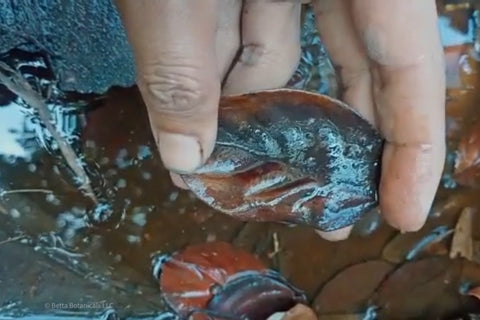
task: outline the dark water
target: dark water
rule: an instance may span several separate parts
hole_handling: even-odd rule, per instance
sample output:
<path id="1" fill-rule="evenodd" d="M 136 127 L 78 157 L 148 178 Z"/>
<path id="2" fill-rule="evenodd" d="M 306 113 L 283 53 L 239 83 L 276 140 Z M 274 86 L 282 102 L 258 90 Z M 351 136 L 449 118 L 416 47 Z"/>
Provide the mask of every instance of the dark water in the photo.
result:
<path id="1" fill-rule="evenodd" d="M 136 319 L 173 319 L 163 302 L 151 268 L 156 256 L 178 250 L 190 244 L 221 240 L 230 242 L 260 256 L 265 263 L 279 271 L 313 300 L 327 280 L 347 266 L 381 257 L 384 247 L 397 233 L 374 216 L 358 226 L 355 234 L 347 241 L 332 243 L 323 240 L 311 229 L 266 223 L 243 223 L 211 210 L 187 192 L 173 187 L 159 159 L 149 129 L 144 105 L 136 88 L 115 88 L 102 97 L 64 95 L 55 88 L 53 76 L 48 72 L 48 65 L 40 56 L 26 55 L 19 51 L 3 56 L 3 60 L 20 68 L 35 88 L 47 97 L 49 109 L 56 127 L 80 157 L 80 163 L 87 170 L 99 203 L 95 202 L 79 190 L 77 180 L 66 164 L 49 132 L 44 128 L 33 110 L 5 88 L 0 88 L 0 319 L 20 318 L 25 319 L 114 319 L 118 317 Z M 323 48 L 310 25 L 304 28 L 302 62 L 289 85 L 336 96 L 339 89 Z M 453 283 L 435 283 L 436 301 L 423 297 L 400 315 L 389 311 L 378 318 L 439 318 L 470 311 L 480 312 L 480 307 L 474 300 L 459 294 L 459 288 L 466 283 L 459 278 Z M 459 213 L 466 204 L 480 208 L 478 190 L 457 187 L 452 181 L 447 164 L 444 180 L 438 194 L 432 217 L 421 233 L 427 235 L 440 227 L 453 228 Z M 467 30 L 459 31 L 448 27 L 448 18 L 442 17 L 440 22 L 444 44 L 454 52 L 459 45 L 472 42 L 474 25 L 469 23 Z M 462 100 L 461 105 L 479 106 L 480 93 L 456 88 L 455 79 L 450 79 L 450 91 Z M 458 137 L 462 135 L 461 122 L 452 121 L 451 127 L 460 126 L 451 136 L 449 159 L 453 159 Z M 274 255 L 274 239 L 278 239 L 280 251 Z M 480 229 L 476 223 L 476 239 L 480 241 Z M 477 277 L 468 278 L 480 284 L 480 272 Z M 344 313 L 361 312 L 368 310 L 344 310 Z"/>

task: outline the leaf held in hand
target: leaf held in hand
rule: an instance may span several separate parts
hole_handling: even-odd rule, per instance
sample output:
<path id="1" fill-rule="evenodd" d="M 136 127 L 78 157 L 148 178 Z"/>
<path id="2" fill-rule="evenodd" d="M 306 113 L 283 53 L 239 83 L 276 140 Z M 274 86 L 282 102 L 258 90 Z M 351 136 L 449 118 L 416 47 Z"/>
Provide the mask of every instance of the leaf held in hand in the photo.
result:
<path id="1" fill-rule="evenodd" d="M 307 225 L 323 231 L 332 231 L 355 223 L 362 215 L 378 205 L 377 195 L 383 139 L 377 131 L 357 113 L 341 102 L 323 95 L 294 90 L 282 89 L 225 97 L 220 101 L 218 134 L 215 150 L 206 163 L 193 174 L 184 174 L 182 178 L 196 196 L 217 210 L 242 220 L 271 221 Z"/>

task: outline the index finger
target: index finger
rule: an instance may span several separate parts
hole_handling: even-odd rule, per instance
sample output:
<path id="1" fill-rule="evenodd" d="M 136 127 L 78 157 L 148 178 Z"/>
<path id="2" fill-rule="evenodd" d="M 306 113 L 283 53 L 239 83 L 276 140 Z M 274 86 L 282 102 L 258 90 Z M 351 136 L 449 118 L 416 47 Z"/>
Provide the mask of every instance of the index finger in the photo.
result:
<path id="1" fill-rule="evenodd" d="M 352 13 L 356 29 L 363 40 L 366 52 L 373 65 L 374 97 L 379 126 L 386 140 L 382 164 L 382 176 L 380 186 L 380 206 L 385 219 L 393 226 L 403 231 L 415 231 L 423 226 L 434 198 L 442 174 L 445 156 L 445 79 L 443 51 L 437 26 L 437 12 L 434 0 L 404 0 L 400 1 L 372 0 L 352 0 Z"/>

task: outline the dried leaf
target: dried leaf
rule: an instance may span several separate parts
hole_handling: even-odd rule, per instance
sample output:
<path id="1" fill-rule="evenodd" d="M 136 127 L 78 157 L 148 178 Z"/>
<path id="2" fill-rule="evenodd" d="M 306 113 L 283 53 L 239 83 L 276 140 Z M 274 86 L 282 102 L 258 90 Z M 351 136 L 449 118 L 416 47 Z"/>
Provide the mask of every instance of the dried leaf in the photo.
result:
<path id="1" fill-rule="evenodd" d="M 385 247 L 382 253 L 382 257 L 389 262 L 397 264 L 407 260 L 411 260 L 418 257 L 423 253 L 428 253 L 429 255 L 436 254 L 447 254 L 448 250 L 446 246 L 436 245 L 433 244 L 438 244 L 451 234 L 453 233 L 453 230 L 449 229 L 445 226 L 440 226 L 432 230 L 424 229 L 429 233 L 421 232 L 399 234 L 392 239 Z"/>
<path id="2" fill-rule="evenodd" d="M 220 314 L 257 319 L 263 319 L 274 312 L 287 310 L 299 303 L 306 303 L 306 298 L 303 293 L 292 286 L 282 277 L 277 273 L 271 270 L 267 270 L 259 260 L 249 253 L 223 242 L 209 242 L 211 243 L 193 245 L 165 260 L 161 266 L 160 281 L 160 286 L 163 298 L 176 312 L 183 316 L 196 312 L 199 316 L 213 312 Z"/>
<path id="3" fill-rule="evenodd" d="M 313 303 L 314 308 L 317 313 L 329 313 L 356 312 L 365 308 L 369 299 L 382 280 L 395 268 L 389 263 L 382 260 L 373 260 L 348 267 L 337 275 L 322 288 L 320 293 L 315 299 Z"/>
<path id="4" fill-rule="evenodd" d="M 448 267 L 452 261 L 445 257 L 430 257 L 423 259 L 406 263 L 390 275 L 387 278 L 379 287 L 373 303 L 380 308 L 379 312 L 385 316 L 389 315 L 402 313 L 405 318 L 416 315 L 430 303 L 431 303 L 447 284 Z"/>
<path id="5" fill-rule="evenodd" d="M 161 265 L 160 288 L 165 300 L 178 312 L 182 312 L 194 308 L 205 308 L 213 295 L 210 289 L 215 285 L 219 285 L 224 284 L 231 275 L 243 271 L 255 270 L 260 271 L 266 269 L 262 262 L 261 262 L 247 252 L 233 247 L 226 243 L 220 242 L 215 243 L 200 244 L 187 247 L 185 250 L 175 254 Z"/>
<path id="6" fill-rule="evenodd" d="M 323 231 L 335 230 L 355 223 L 360 217 L 378 204 L 377 190 L 378 186 L 383 139 L 375 129 L 357 113 L 341 102 L 325 96 L 301 91 L 282 89 L 222 98 L 220 102 L 218 135 L 215 149 L 207 163 L 193 174 L 186 174 L 182 176 L 189 188 L 202 200 L 217 210 L 243 220 L 269 221 L 309 225 Z"/>
<path id="7" fill-rule="evenodd" d="M 477 188 L 480 187 L 480 118 L 467 133 L 460 140 L 457 153 L 457 157 L 455 161 L 454 178 L 457 183 L 461 185 Z"/>
<path id="8" fill-rule="evenodd" d="M 473 244 L 472 233 L 473 215 L 476 209 L 470 208 L 465 208 L 462 212 L 460 216 L 456 225 L 454 234 L 451 246 L 450 254 L 450 258 L 455 258 L 459 256 L 465 258 L 469 260 L 473 260 Z"/>

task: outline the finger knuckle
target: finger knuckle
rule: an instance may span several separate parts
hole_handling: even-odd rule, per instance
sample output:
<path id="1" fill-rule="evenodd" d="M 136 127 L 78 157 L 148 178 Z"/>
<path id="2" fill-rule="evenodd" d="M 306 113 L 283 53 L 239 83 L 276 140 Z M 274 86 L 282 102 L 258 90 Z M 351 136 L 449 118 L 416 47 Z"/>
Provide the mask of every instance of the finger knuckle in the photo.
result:
<path id="1" fill-rule="evenodd" d="M 140 76 L 139 85 L 144 94 L 150 102 L 146 102 L 153 111 L 163 114 L 183 115 L 187 116 L 195 114 L 198 110 L 198 107 L 204 105 L 209 93 L 207 82 L 202 79 L 200 68 L 188 66 L 180 66 L 159 64 L 145 68 L 147 71 Z"/>

